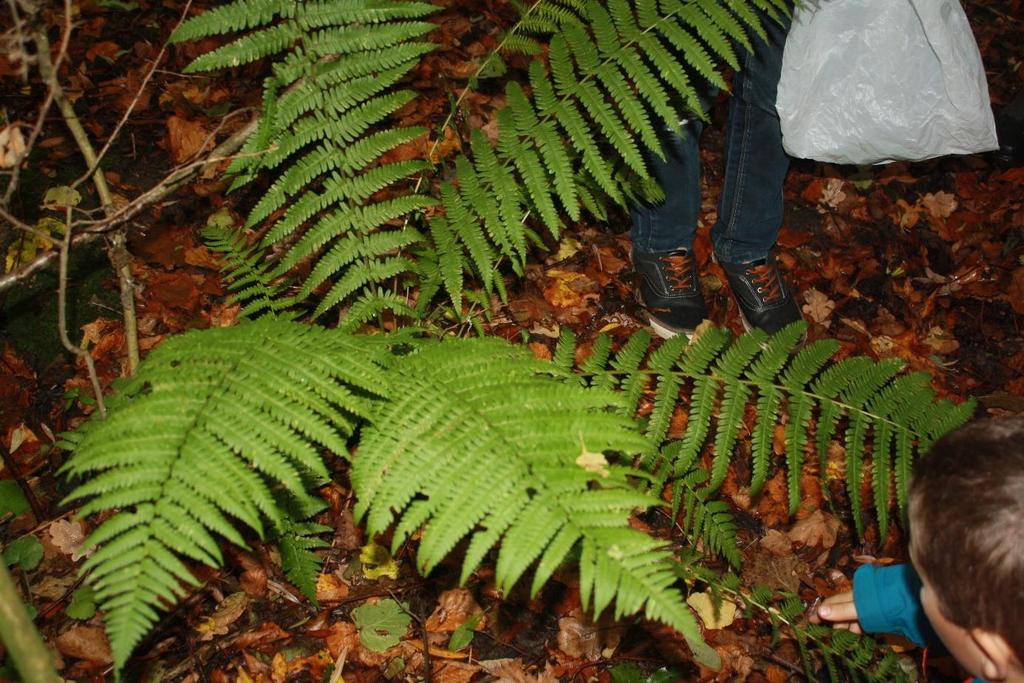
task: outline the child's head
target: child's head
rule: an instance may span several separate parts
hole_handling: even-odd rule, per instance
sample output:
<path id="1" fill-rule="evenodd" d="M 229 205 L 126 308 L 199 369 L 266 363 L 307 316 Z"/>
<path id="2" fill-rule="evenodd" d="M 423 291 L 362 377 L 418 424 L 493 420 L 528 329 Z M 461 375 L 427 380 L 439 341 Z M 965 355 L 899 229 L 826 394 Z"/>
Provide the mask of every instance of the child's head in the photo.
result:
<path id="1" fill-rule="evenodd" d="M 927 615 L 950 652 L 973 674 L 996 682 L 1021 675 L 1024 658 L 1024 418 L 979 420 L 941 438 L 917 465 L 910 487 L 911 557 L 923 581 L 922 600 Z"/>

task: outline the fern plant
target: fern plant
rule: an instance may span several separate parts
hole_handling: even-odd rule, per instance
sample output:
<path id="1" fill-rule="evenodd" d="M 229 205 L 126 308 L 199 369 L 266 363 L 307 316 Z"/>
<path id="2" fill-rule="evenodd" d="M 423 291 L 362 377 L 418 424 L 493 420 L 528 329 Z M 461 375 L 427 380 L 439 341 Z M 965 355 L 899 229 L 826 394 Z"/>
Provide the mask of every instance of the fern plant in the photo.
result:
<path id="1" fill-rule="evenodd" d="M 742 606 L 747 614 L 757 610 L 768 615 L 772 631 L 773 642 L 777 642 L 785 633 L 795 641 L 799 652 L 804 673 L 808 680 L 824 680 L 823 673 L 830 683 L 838 683 L 843 680 L 866 681 L 870 683 L 901 683 L 917 679 L 908 674 L 895 651 L 886 645 L 881 645 L 869 636 L 859 635 L 849 631 L 806 622 L 806 606 L 796 594 L 775 591 L 764 585 L 744 587 L 736 574 L 715 575 L 689 564 L 692 578 L 709 582 L 718 597 L 731 600 Z M 840 671 L 840 666 L 848 674 L 845 678 Z M 816 660 L 824 666 L 816 666 Z"/>
<path id="2" fill-rule="evenodd" d="M 298 539 L 315 530 L 294 519 L 319 504 L 308 491 L 328 476 L 319 448 L 346 453 L 347 440 L 358 420 L 367 417 L 386 384 L 386 376 L 373 360 L 376 345 L 296 323 L 270 320 L 226 329 L 217 329 L 173 337 L 149 355 L 135 377 L 121 384 L 105 420 L 93 419 L 67 437 L 74 452 L 63 471 L 81 481 L 66 500 L 86 501 L 77 512 L 82 516 L 101 511 L 120 510 L 92 532 L 86 544 L 99 549 L 83 565 L 103 609 L 116 667 L 122 668 L 133 648 L 157 620 L 162 603 L 173 604 L 195 580 L 183 560 L 218 566 L 222 560 L 218 537 L 245 546 L 244 527 L 264 537 L 268 520 L 273 531 L 300 550 L 316 546 Z M 309 556 L 295 552 L 296 570 L 301 577 Z"/>
<path id="3" fill-rule="evenodd" d="M 887 533 L 892 496 L 905 516 L 909 477 L 914 460 L 927 451 L 934 439 L 967 421 L 974 411 L 974 400 L 959 404 L 936 399 L 927 373 L 901 373 L 904 363 L 896 358 L 875 362 L 865 357 L 850 357 L 837 362 L 831 361 L 839 346 L 835 340 L 822 340 L 801 346 L 807 325 L 797 322 L 770 338 L 758 330 L 733 339 L 726 329 L 711 328 L 690 342 L 678 336 L 651 350 L 648 333 L 637 333 L 612 356 L 610 339 L 598 339 L 582 369 L 594 386 L 619 387 L 627 398 L 627 411 L 636 411 L 645 392 L 652 391 L 645 435 L 656 444 L 665 439 L 673 413 L 681 403 L 689 408 L 685 435 L 662 450 L 657 469 L 663 479 L 691 477 L 705 446 L 711 447 L 707 494 L 716 490 L 724 480 L 739 437 L 748 430 L 744 417 L 752 405 L 755 417 L 749 432 L 752 449 L 751 494 L 756 495 L 767 480 L 772 464 L 775 425 L 785 421 L 785 459 L 791 514 L 800 505 L 800 473 L 808 455 L 817 455 L 819 475 L 826 477 L 828 452 L 835 439 L 843 446 L 850 509 L 858 535 L 864 532 L 862 488 L 870 470 L 871 500 L 882 537 Z M 566 334 L 555 353 L 556 363 L 573 357 L 574 340 Z M 646 467 L 656 464 L 648 457 Z"/>
<path id="4" fill-rule="evenodd" d="M 423 40 L 433 5 L 395 0 L 236 0 L 192 19 L 174 34 L 177 41 L 235 33 L 233 40 L 195 61 L 190 70 L 234 67 L 263 57 L 272 60 L 259 128 L 230 169 L 236 188 L 267 174 L 276 179 L 248 216 L 246 227 L 263 233 L 255 245 L 223 227 L 207 234 L 212 246 L 225 255 L 229 280 L 252 323 L 173 338 L 149 357 L 136 377 L 121 387 L 106 422 L 92 421 L 71 437 L 75 451 L 65 471 L 83 479 L 69 500 L 87 500 L 81 514 L 118 509 L 89 539 L 100 550 L 88 561 L 119 669 L 165 606 L 195 582 L 185 562 L 220 563 L 218 538 L 244 544 L 243 530 L 279 537 L 286 567 L 299 587 L 312 593 L 317 526 L 308 520 L 317 503 L 307 492 L 327 475 L 320 450 L 345 455 L 360 434 L 351 477 L 370 532 L 394 528 L 394 544 L 422 530 L 416 564 L 427 572 L 452 552 L 463 552 L 463 580 L 497 547 L 497 582 L 507 591 L 534 565 L 535 592 L 567 558 L 579 562 L 583 602 L 598 613 L 611 605 L 618 616 L 642 612 L 683 632 L 700 662 L 716 664 L 676 586 L 677 562 L 663 541 L 630 528 L 629 515 L 657 504 L 668 485 L 686 536 L 738 565 L 734 523 L 724 504 L 715 499 L 752 406 L 753 492 L 769 477 L 775 423 L 785 419 L 791 503 L 799 501 L 799 471 L 813 449 L 822 460 L 836 439 L 845 446 L 850 502 L 859 533 L 864 453 L 869 452 L 874 506 L 884 533 L 892 492 L 903 510 L 911 462 L 933 439 L 965 419 L 971 407 L 936 401 L 924 375 L 902 374 L 897 363 L 852 359 L 830 364 L 836 345 L 823 341 L 799 350 L 797 327 L 769 340 L 756 333 L 735 339 L 713 329 L 688 346 L 680 337 L 652 349 L 650 336 L 639 332 L 618 348 L 602 336 L 581 368 L 573 368 L 573 340 L 566 335 L 549 364 L 498 340 L 424 340 L 408 334 L 377 339 L 345 333 L 386 308 L 414 317 L 443 289 L 459 311 L 469 277 L 503 295 L 502 264 L 521 271 L 540 225 L 556 237 L 565 216 L 575 220 L 584 208 L 602 216 L 604 199 L 624 204 L 642 190 L 647 173 L 640 149 L 658 149 L 657 128 L 674 127 L 695 101 L 689 75 L 720 82 L 715 61 L 736 62 L 731 47 L 761 29 L 756 11 L 784 11 L 783 0 L 541 0 L 529 6 L 501 47 L 535 54 L 541 39 L 549 50 L 529 63 L 529 88 L 509 81 L 496 144 L 476 132 L 448 170 L 418 160 L 381 162 L 381 157 L 427 132 L 395 125 L 391 115 L 413 97 L 400 83 L 433 46 Z M 342 327 L 331 331 L 287 321 L 310 301 L 314 317 L 344 306 Z M 680 400 L 690 411 L 685 438 L 663 443 Z M 652 410 L 640 424 L 633 416 L 645 400 Z M 418 287 L 415 311 L 404 286 Z"/>
<path id="5" fill-rule="evenodd" d="M 674 485 L 686 535 L 738 565 L 734 525 L 724 504 L 713 500 L 697 455 L 710 430 L 696 427 L 708 395 L 735 381 L 759 394 L 780 391 L 786 411 L 810 395 L 818 416 L 846 411 L 846 441 L 862 420 L 875 441 L 885 434 L 911 445 L 895 457 L 907 457 L 964 416 L 966 409 L 932 401 L 930 393 L 913 394 L 926 407 L 903 411 L 906 375 L 894 377 L 887 364 L 856 363 L 857 377 L 838 382 L 842 362 L 818 373 L 827 344 L 796 351 L 797 327 L 769 341 L 757 333 L 729 342 L 727 333 L 710 330 L 689 346 L 670 341 L 649 353 L 650 336 L 640 332 L 612 354 L 610 340 L 600 340 L 580 372 L 571 370 L 572 342 L 566 335 L 551 362 L 535 360 L 529 351 L 498 339 L 422 339 L 408 332 L 386 337 L 356 336 L 270 317 L 231 328 L 189 333 L 168 341 L 148 357 L 136 376 L 119 386 L 106 420 L 92 419 L 69 438 L 74 451 L 64 471 L 83 480 L 67 500 L 87 500 L 78 514 L 117 510 L 87 540 L 98 551 L 84 564 L 106 617 L 116 664 L 120 668 L 166 604 L 174 602 L 194 580 L 185 561 L 220 564 L 218 538 L 244 545 L 244 527 L 262 537 L 269 520 L 296 583 L 311 593 L 318 527 L 302 521 L 319 509 L 307 492 L 328 476 L 319 449 L 346 455 L 357 426 L 363 425 L 350 477 L 370 533 L 391 529 L 395 546 L 421 530 L 416 566 L 427 573 L 462 543 L 464 581 L 497 546 L 496 581 L 506 591 L 535 563 L 531 590 L 536 593 L 561 563 L 573 557 L 579 563 L 583 603 L 598 613 L 612 605 L 617 617 L 641 612 L 682 632 L 701 663 L 716 664 L 675 584 L 676 560 L 663 541 L 631 528 L 630 514 L 658 505 L 665 482 Z M 692 429 L 704 436 L 657 445 L 664 437 L 660 405 L 674 405 L 688 383 Z M 643 427 L 632 417 L 643 392 L 654 391 L 654 408 Z M 819 393 L 824 379 L 836 385 L 836 398 Z M 632 459 L 659 465 L 648 472 L 633 468 Z M 719 420 L 717 430 L 742 428 L 731 421 Z"/>
<path id="6" fill-rule="evenodd" d="M 360 294 L 386 308 L 390 302 L 374 295 L 375 287 L 413 268 L 410 259 L 396 252 L 421 240 L 420 234 L 411 227 L 395 228 L 390 221 L 434 203 L 426 194 L 396 193 L 391 187 L 426 168 L 424 161 L 377 162 L 382 155 L 426 133 L 422 128 L 390 125 L 389 116 L 415 97 L 415 93 L 395 86 L 434 45 L 419 39 L 435 26 L 420 20 L 438 8 L 423 2 L 385 0 L 328 0 L 298 3 L 287 0 L 239 0 L 208 11 L 184 23 L 171 38 L 174 42 L 245 31 L 244 35 L 196 59 L 188 68 L 191 72 L 237 66 L 263 58 L 276 58 L 264 85 L 263 111 L 258 127 L 228 171 L 235 178 L 231 189 L 247 184 L 264 171 L 277 178 L 249 214 L 246 226 L 253 227 L 284 207 L 284 212 L 272 220 L 260 246 L 288 245 L 276 268 L 281 275 L 317 253 L 317 262 L 296 296 L 301 301 L 331 277 L 333 281 L 316 311 L 317 315 L 345 300 L 348 304 Z M 242 300 L 256 290 L 240 290 Z"/>
<path id="7" fill-rule="evenodd" d="M 637 195 L 636 179 L 651 181 L 640 149 L 660 150 L 657 127 L 677 128 L 686 110 L 700 111 L 689 73 L 724 86 L 715 59 L 737 65 L 732 41 L 749 47 L 748 32 L 763 32 L 757 10 L 773 13 L 786 10 L 784 0 L 670 0 L 563 2 L 537 0 L 501 44 L 502 50 L 533 49 L 536 45 L 522 39 L 524 31 L 551 32 L 546 61 L 536 58 L 529 67 L 530 94 L 514 80 L 506 88 L 509 105 L 498 114 L 500 135 L 494 145 L 478 131 L 470 133 L 469 151 L 454 160 L 454 179 L 408 186 L 410 177 L 428 171 L 427 161 L 375 162 L 383 153 L 420 136 L 424 130 L 391 126 L 387 117 L 413 96 L 394 87 L 431 46 L 418 40 L 433 25 L 413 20 L 433 10 L 423 3 L 392 0 L 334 0 L 295 4 L 257 0 L 239 0 L 191 19 L 174 34 L 175 41 L 256 29 L 194 61 L 191 71 L 233 66 L 263 57 L 278 56 L 264 90 L 263 118 L 240 159 L 230 166 L 235 188 L 253 180 L 261 171 L 272 171 L 278 178 L 248 216 L 247 228 L 272 218 L 260 246 L 282 253 L 275 270 L 277 277 L 309 261 L 311 270 L 299 278 L 296 302 L 317 298 L 314 316 L 361 299 L 357 312 L 362 318 L 394 305 L 395 283 L 407 274 L 426 303 L 441 286 L 459 311 L 464 281 L 470 277 L 503 295 L 503 281 L 494 271 L 501 262 L 520 273 L 531 244 L 540 242 L 532 218 L 557 237 L 563 214 L 576 221 L 583 207 L 602 217 L 604 196 L 623 206 Z M 429 221 L 408 220 L 436 204 Z"/>

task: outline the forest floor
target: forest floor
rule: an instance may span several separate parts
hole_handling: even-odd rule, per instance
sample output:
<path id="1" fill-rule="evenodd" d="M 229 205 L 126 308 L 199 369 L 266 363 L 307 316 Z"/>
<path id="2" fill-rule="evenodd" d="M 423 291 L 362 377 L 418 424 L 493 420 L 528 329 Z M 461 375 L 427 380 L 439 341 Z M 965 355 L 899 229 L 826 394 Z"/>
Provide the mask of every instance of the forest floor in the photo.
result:
<path id="1" fill-rule="evenodd" d="M 321 492 L 331 506 L 323 521 L 336 529 L 318 585 L 319 608 L 286 583 L 269 545 L 230 551 L 223 570 L 198 570 L 206 586 L 166 615 L 129 665 L 130 679 L 208 681 L 327 680 L 339 670 L 347 681 L 422 679 L 451 683 L 493 677 L 511 680 L 653 680 L 778 681 L 803 679 L 793 642 L 774 643 L 763 622 L 740 614 L 731 624 L 705 633 L 726 661 L 721 672 L 698 670 L 674 635 L 641 622 L 592 624 L 580 613 L 578 589 L 567 575 L 535 597 L 498 595 L 485 571 L 460 590 L 451 566 L 424 578 L 416 575 L 408 546 L 382 568 L 360 557 L 368 541 L 352 518 L 352 497 L 341 471 L 338 481 Z M 958 400 L 975 397 L 979 415 L 1024 411 L 1024 165 L 987 155 L 860 169 L 795 161 L 785 186 L 786 211 L 777 257 L 800 299 L 812 339 L 834 337 L 843 344 L 840 353 L 902 358 L 910 368 L 929 372 L 940 395 Z M 6 515 L 0 499 L 0 546 L 31 533 L 41 544 L 41 556 L 15 573 L 68 680 L 103 680 L 111 674 L 101 622 L 78 589 L 76 548 L 88 529 L 61 500 L 67 485 L 57 474 L 63 455 L 53 444 L 55 435 L 79 423 L 91 409 L 85 368 L 62 353 L 56 336 L 55 277 L 42 273 L 0 296 L 0 447 L 11 454 L 0 479 L 27 482 L 37 509 Z M 537 252 L 524 277 L 510 285 L 510 300 L 488 312 L 487 331 L 528 344 L 538 356 L 548 357 L 563 326 L 575 331 L 583 355 L 598 332 L 622 334 L 645 326 L 629 266 L 628 216 L 614 212 L 607 223 L 574 225 L 548 253 Z M 202 177 L 138 218 L 130 242 L 143 353 L 182 330 L 232 324 L 239 309 L 227 298 L 215 258 L 199 235 L 212 214 L 245 215 L 255 191 L 228 196 L 219 177 Z M 723 491 L 740 519 L 745 579 L 797 592 L 808 600 L 850 588 L 849 578 L 860 563 L 902 561 L 906 550 L 899 529 L 857 541 L 843 512 L 830 508 L 816 476 L 809 476 L 800 510 L 790 519 L 781 471 L 753 501 L 738 483 L 748 478 L 740 460 Z M 221 119 L 226 113 L 259 103 L 261 73 L 257 67 L 208 76 L 183 76 L 183 67 L 209 44 L 175 46 L 142 97 L 106 167 L 116 194 L 130 198 L 198 151 L 212 134 L 221 139 L 245 118 Z M 81 0 L 63 80 L 89 133 L 102 141 L 125 109 L 185 4 L 176 0 Z M 433 20 L 440 24 L 432 39 L 443 47 L 424 59 L 410 84 L 422 94 L 398 114 L 404 123 L 437 127 L 471 69 L 513 14 L 506 4 L 451 0 Z M 105 385 L 125 372 L 126 352 L 114 277 L 98 248 L 73 255 L 70 330 L 88 345 Z M 1021 0 L 979 0 L 966 7 L 987 67 L 993 107 L 998 112 L 1024 89 L 1024 15 Z M 714 222 L 722 175 L 724 98 L 719 98 L 703 142 L 703 203 L 697 253 L 713 322 L 742 331 L 721 270 L 711 260 L 706 228 Z M 382 655 L 361 646 L 350 609 L 374 595 L 406 600 L 415 623 L 398 645 Z M 82 170 L 73 141 L 55 116 L 46 126 L 23 183 L 53 186 Z M 44 87 L 39 82 L 21 83 L 12 62 L 0 56 L 0 99 L 10 118 L 31 119 Z M 487 80 L 465 99 L 465 125 L 491 130 L 502 87 Z M 471 614 L 484 613 L 467 647 L 455 648 L 449 639 Z M 6 267 L 31 256 L 11 246 Z M 841 493 L 841 471 L 824 478 Z M 439 148 L 442 156 L 457 151 L 455 138 Z M 931 680 L 956 673 L 940 663 Z"/>

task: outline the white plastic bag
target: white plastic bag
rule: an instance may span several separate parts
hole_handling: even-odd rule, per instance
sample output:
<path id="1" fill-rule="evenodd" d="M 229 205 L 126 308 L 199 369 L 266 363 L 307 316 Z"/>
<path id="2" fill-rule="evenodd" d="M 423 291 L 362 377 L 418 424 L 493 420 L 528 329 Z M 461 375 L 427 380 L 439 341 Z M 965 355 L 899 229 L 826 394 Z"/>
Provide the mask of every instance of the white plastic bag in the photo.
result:
<path id="1" fill-rule="evenodd" d="M 948 154 L 969 154 L 997 149 L 998 145 L 983 66 L 967 18 L 957 0 L 806 0 L 798 7 L 786 42 L 777 100 L 785 150 L 793 156 L 837 163 L 873 164 L 899 160 L 915 161 Z"/>

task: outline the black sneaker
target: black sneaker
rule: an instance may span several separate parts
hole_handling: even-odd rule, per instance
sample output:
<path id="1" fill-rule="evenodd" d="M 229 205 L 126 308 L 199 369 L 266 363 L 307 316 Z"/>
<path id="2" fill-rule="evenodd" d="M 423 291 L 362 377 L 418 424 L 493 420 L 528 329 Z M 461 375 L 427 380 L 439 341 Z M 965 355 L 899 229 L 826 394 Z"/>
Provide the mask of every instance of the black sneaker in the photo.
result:
<path id="1" fill-rule="evenodd" d="M 666 339 L 679 334 L 690 335 L 707 316 L 707 307 L 701 290 L 694 256 L 690 250 L 684 248 L 668 252 L 647 253 L 633 252 L 632 259 L 639 281 L 639 299 L 649 313 L 651 325 L 657 335 Z"/>
<path id="2" fill-rule="evenodd" d="M 747 263 L 729 263 L 718 261 L 724 270 L 730 287 L 739 307 L 741 320 L 748 331 L 755 327 L 759 328 L 769 334 L 773 334 L 789 324 L 802 319 L 800 309 L 780 272 L 775 257 L 770 254 L 767 258 Z"/>

